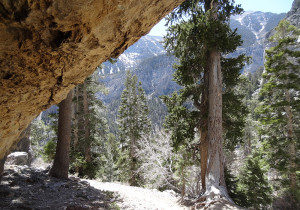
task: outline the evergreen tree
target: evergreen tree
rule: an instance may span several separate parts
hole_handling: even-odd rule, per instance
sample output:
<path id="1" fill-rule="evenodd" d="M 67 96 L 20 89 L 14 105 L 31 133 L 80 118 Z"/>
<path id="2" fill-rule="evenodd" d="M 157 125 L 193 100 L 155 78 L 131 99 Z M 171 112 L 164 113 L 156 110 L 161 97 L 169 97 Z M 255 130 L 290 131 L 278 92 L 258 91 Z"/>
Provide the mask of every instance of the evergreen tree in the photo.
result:
<path id="1" fill-rule="evenodd" d="M 125 84 L 125 88 L 122 93 L 120 106 L 119 111 L 119 122 L 120 138 L 123 151 L 123 157 L 121 158 L 121 162 L 124 167 L 122 167 L 125 177 L 129 177 L 129 181 L 131 185 L 138 185 L 138 176 L 137 172 L 138 166 L 137 151 L 139 148 L 139 140 L 144 136 L 148 135 L 150 131 L 151 126 L 150 121 L 148 117 L 148 109 L 147 102 L 144 90 L 142 88 L 141 83 L 137 84 L 138 80 L 137 76 L 132 74 L 129 70 L 127 73 Z M 130 165 L 129 169 L 126 169 L 128 164 Z"/>
<path id="2" fill-rule="evenodd" d="M 103 86 L 98 81 L 97 72 L 87 78 L 84 83 L 79 85 L 75 88 L 73 100 L 73 127 L 71 147 L 71 160 L 72 166 L 71 171 L 79 174 L 79 176 L 87 176 L 90 178 L 94 178 L 97 174 L 100 167 L 102 167 L 99 156 L 102 156 L 105 152 L 104 142 L 107 141 L 108 127 L 103 113 L 105 108 L 100 100 L 96 96 L 97 92 L 104 92 Z"/>
<path id="3" fill-rule="evenodd" d="M 45 123 L 41 118 L 39 115 L 36 119 L 31 122 L 30 142 L 33 153 L 33 157 L 36 158 L 43 156 L 45 160 L 48 157 L 45 157 L 45 147 L 44 147 L 52 138 L 56 137 L 56 135 L 54 131 L 52 130 L 50 125 Z M 53 158 L 51 158 L 51 162 L 53 160 L 55 151 L 56 143 L 54 149 L 53 154 Z"/>
<path id="4" fill-rule="evenodd" d="M 268 164 L 262 159 L 262 155 L 257 152 L 247 158 L 245 166 L 239 176 L 238 187 L 237 191 L 238 196 L 235 201 L 239 205 L 245 207 L 251 207 L 254 209 L 267 209 L 267 205 L 271 204 L 272 200 L 272 190 L 265 175 L 268 172 L 266 167 Z"/>
<path id="5" fill-rule="evenodd" d="M 227 187 L 228 193 L 231 199 L 238 205 L 243 206 L 245 207 L 248 202 L 247 203 L 247 199 L 246 195 L 244 191 L 240 190 L 239 185 L 239 180 L 236 176 L 231 173 L 233 172 L 226 167 L 225 168 L 224 172 L 226 185 Z M 254 182 L 253 184 L 255 184 Z"/>
<path id="6" fill-rule="evenodd" d="M 200 135 L 201 177 L 203 190 L 206 190 L 206 196 L 210 196 L 212 188 L 218 188 L 223 197 L 227 197 L 224 175 L 223 138 L 223 125 L 226 130 L 226 138 L 232 142 L 229 146 L 231 149 L 241 139 L 243 122 L 246 111 L 245 107 L 241 103 L 241 97 L 233 90 L 238 81 L 238 77 L 243 64 L 247 58 L 243 55 L 236 58 L 228 58 L 227 54 L 235 51 L 236 47 L 241 45 L 241 37 L 231 30 L 228 23 L 230 15 L 239 14 L 243 11 L 239 6 L 234 6 L 234 1 L 222 0 L 224 1 L 200 0 L 187 0 L 169 16 L 168 22 L 170 26 L 165 41 L 165 46 L 169 52 L 174 54 L 179 60 L 179 64 L 175 65 L 176 71 L 174 75 L 175 82 L 184 87 L 178 95 L 172 95 L 169 99 L 165 98 L 167 106 L 170 101 L 178 100 L 176 106 L 168 107 L 171 117 L 177 121 L 166 120 L 172 130 L 174 140 L 176 145 L 183 144 L 187 141 L 181 141 L 188 136 L 192 140 L 196 127 Z"/>
<path id="7" fill-rule="evenodd" d="M 119 143 L 114 135 L 108 132 L 107 139 L 101 143 L 102 147 L 100 157 L 100 168 L 99 166 L 97 177 L 104 181 L 110 182 L 115 181 L 117 180 L 119 175 L 118 173 L 120 172 L 118 169 L 118 161 L 120 154 Z"/>
<path id="8" fill-rule="evenodd" d="M 297 177 L 297 171 L 300 171 L 299 157 L 300 153 L 300 136 L 299 123 L 300 117 L 299 112 L 300 104 L 299 95 L 300 87 L 299 83 L 300 79 L 299 68 L 300 59 L 299 40 L 300 30 L 283 19 L 275 29 L 276 33 L 271 38 L 272 41 L 276 42 L 276 46 L 266 50 L 266 58 L 264 78 L 264 83 L 260 93 L 263 98 L 261 105 L 258 111 L 261 115 L 260 120 L 262 124 L 261 132 L 266 143 L 265 145 L 269 155 L 271 166 L 280 171 L 284 179 L 284 181 L 290 189 L 290 192 L 296 191 L 299 187 L 299 177 Z M 293 194 L 295 206 L 296 208 L 296 194 Z"/>

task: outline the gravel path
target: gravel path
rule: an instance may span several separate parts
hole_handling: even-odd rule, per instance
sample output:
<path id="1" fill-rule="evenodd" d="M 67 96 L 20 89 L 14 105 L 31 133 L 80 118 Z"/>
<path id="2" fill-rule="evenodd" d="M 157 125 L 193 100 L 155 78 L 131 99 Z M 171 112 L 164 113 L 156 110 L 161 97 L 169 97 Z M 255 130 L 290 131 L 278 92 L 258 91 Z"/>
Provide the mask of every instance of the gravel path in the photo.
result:
<path id="1" fill-rule="evenodd" d="M 93 180 L 85 180 L 89 182 L 92 187 L 102 190 L 107 191 L 116 192 L 121 196 L 117 203 L 121 209 L 140 210 L 155 210 L 153 209 L 162 210 L 176 210 L 189 209 L 186 207 L 182 206 L 177 202 L 179 199 L 173 191 L 167 191 L 161 192 L 157 190 L 147 189 L 136 187 L 128 186 L 117 183 L 106 183 L 100 182 Z"/>

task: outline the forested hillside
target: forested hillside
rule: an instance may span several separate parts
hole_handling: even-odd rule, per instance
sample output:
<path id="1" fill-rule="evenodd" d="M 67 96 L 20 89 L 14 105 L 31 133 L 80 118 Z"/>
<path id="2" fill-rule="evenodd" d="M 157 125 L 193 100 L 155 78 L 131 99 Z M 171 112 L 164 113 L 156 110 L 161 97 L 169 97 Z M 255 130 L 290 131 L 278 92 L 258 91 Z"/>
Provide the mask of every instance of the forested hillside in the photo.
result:
<path id="1" fill-rule="evenodd" d="M 167 109 L 158 96 L 171 94 L 174 90 L 179 90 L 180 86 L 173 81 L 173 74 L 175 71 L 173 66 L 176 62 L 175 57 L 167 53 L 163 46 L 163 38 L 146 35 L 122 54 L 115 62 L 105 62 L 98 70 L 103 77 L 102 81 L 110 93 L 106 95 L 100 95 L 99 97 L 107 106 L 108 110 L 109 123 L 113 133 L 117 129 L 113 119 L 117 114 L 117 110 L 119 105 L 121 93 L 124 87 L 123 81 L 125 80 L 126 70 L 133 71 L 138 77 L 148 97 L 149 101 L 150 114 L 153 126 L 162 127 L 164 119 L 167 113 Z M 244 53 L 246 55 L 251 57 L 251 62 L 245 66 L 242 70 L 245 74 L 249 72 L 252 73 L 264 65 L 263 60 L 264 50 L 267 43 L 266 34 L 275 27 L 286 14 L 280 14 L 257 12 L 246 12 L 240 15 L 233 16 L 230 22 L 230 27 L 233 29 L 237 28 L 237 33 L 242 36 L 243 44 L 238 47 L 236 51 L 227 56 L 236 56 Z"/>

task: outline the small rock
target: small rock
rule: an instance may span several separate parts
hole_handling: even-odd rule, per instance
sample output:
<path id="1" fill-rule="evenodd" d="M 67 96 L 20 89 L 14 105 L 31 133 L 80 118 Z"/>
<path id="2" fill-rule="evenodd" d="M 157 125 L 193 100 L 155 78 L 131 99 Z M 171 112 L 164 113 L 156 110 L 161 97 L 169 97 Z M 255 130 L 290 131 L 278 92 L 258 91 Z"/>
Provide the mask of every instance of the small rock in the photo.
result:
<path id="1" fill-rule="evenodd" d="M 89 182 L 85 181 L 81 181 L 78 183 L 89 186 L 90 185 Z"/>
<path id="2" fill-rule="evenodd" d="M 72 181 L 80 181 L 80 178 L 78 177 L 72 176 L 68 178 Z"/>

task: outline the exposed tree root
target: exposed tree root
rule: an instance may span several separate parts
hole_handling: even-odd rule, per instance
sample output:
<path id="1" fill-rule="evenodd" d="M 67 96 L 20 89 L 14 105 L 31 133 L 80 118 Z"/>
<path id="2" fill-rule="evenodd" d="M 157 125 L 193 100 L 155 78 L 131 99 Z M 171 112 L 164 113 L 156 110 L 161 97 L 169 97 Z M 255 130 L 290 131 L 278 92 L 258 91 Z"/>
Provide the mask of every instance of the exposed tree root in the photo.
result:
<path id="1" fill-rule="evenodd" d="M 192 209 L 242 209 L 242 208 L 234 204 L 234 203 L 231 199 L 227 194 L 226 191 L 220 190 L 221 189 L 212 188 L 212 190 L 208 191 L 198 199 L 195 201 L 194 202 Z"/>

